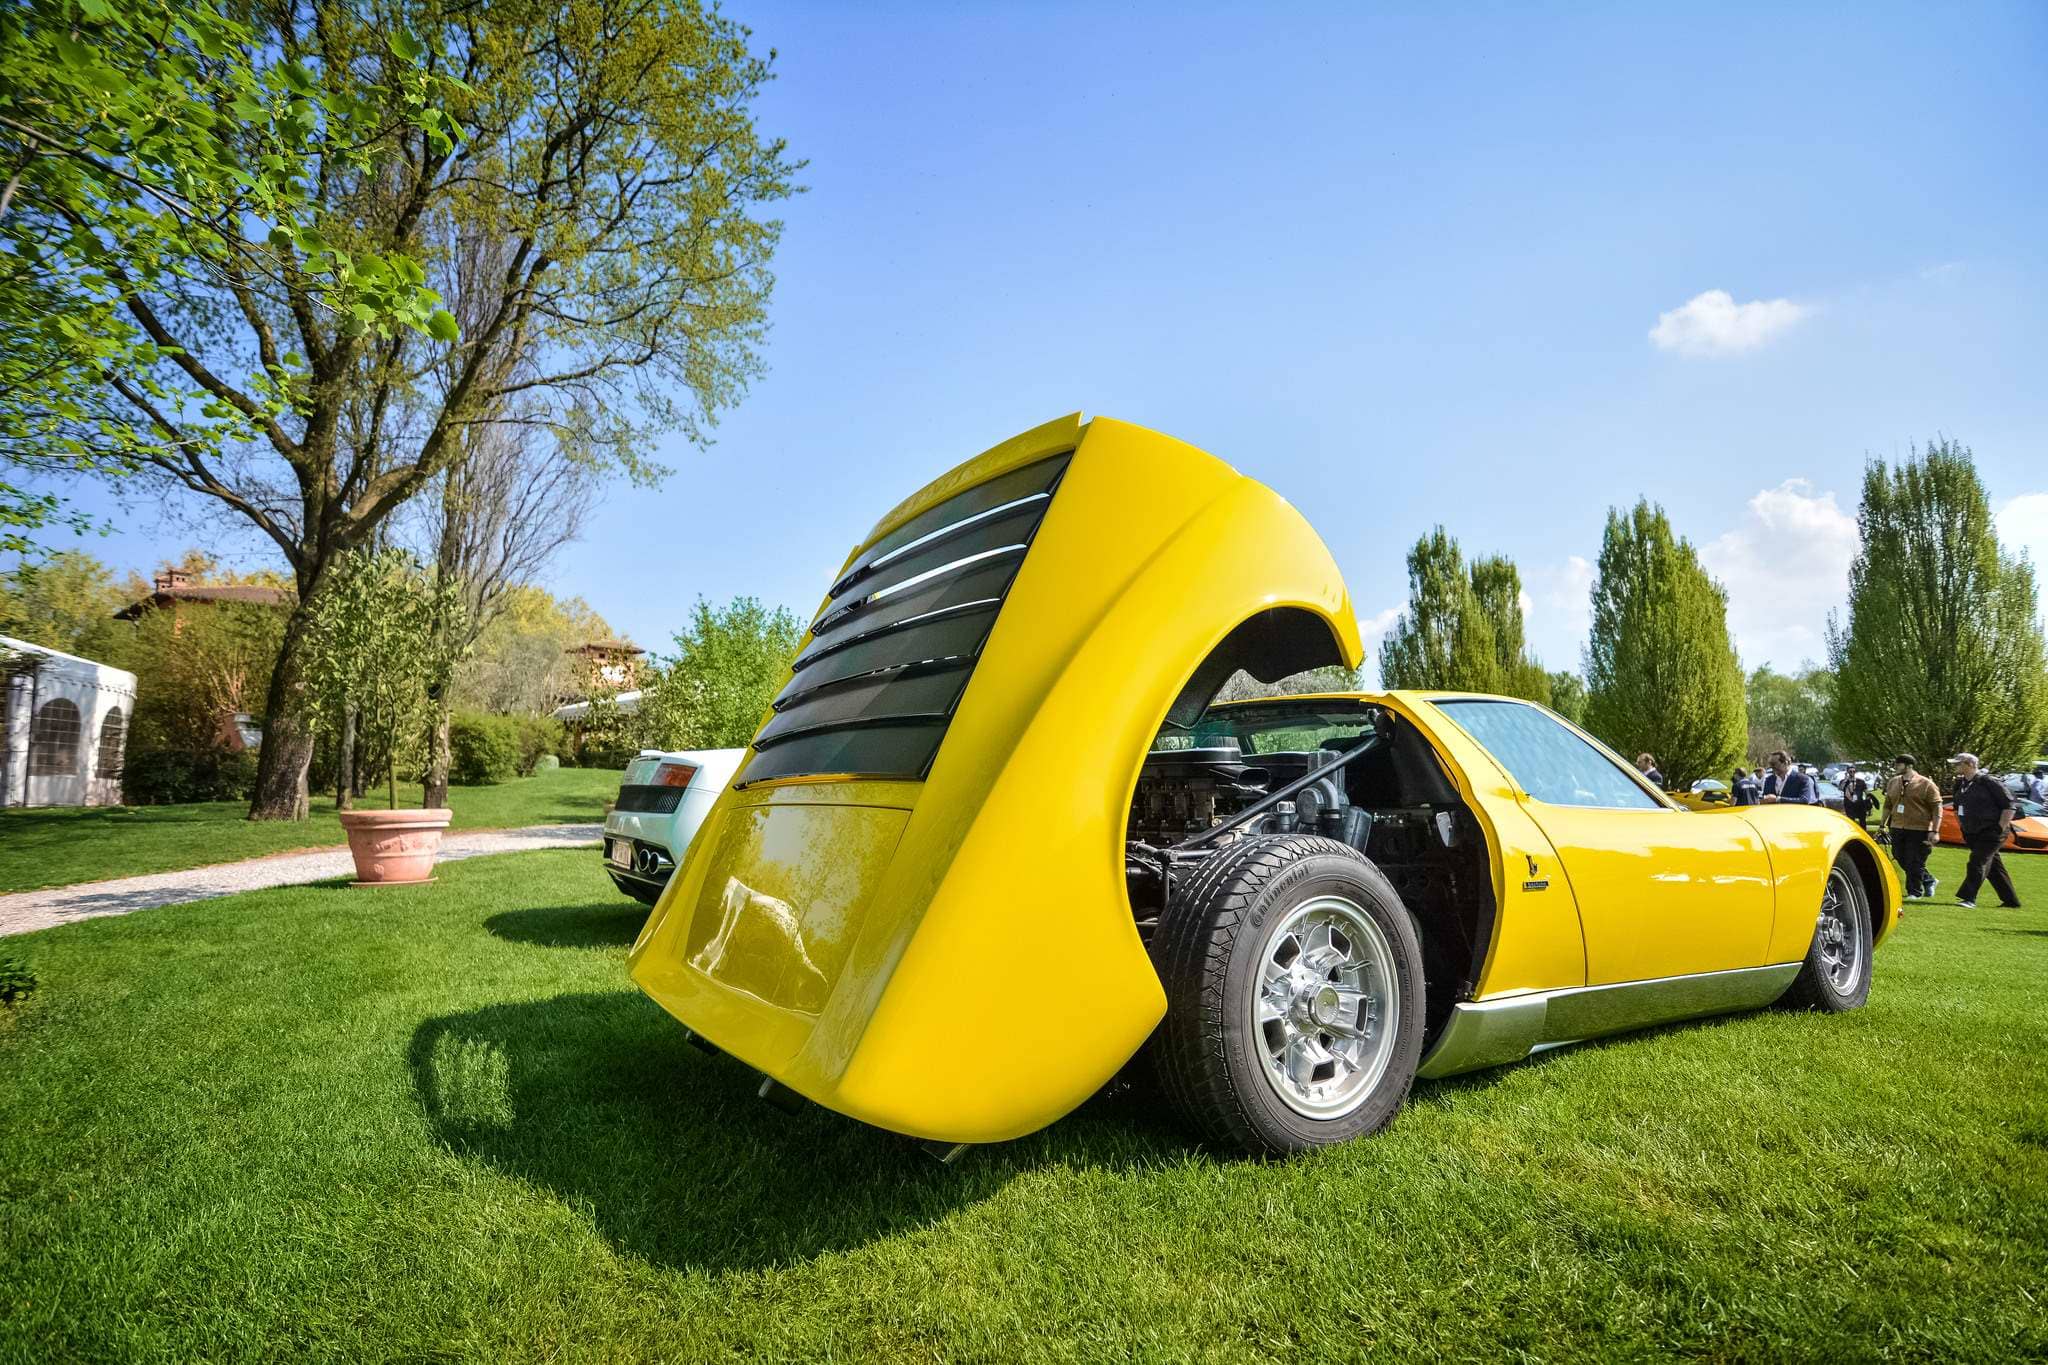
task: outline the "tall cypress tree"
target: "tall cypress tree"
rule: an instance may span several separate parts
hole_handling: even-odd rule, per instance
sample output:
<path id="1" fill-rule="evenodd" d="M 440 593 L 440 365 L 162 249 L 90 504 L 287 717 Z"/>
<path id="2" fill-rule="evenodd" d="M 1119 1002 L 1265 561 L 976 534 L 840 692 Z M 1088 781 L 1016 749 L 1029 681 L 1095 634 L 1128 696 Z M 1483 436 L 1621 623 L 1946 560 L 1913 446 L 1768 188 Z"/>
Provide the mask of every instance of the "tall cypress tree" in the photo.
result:
<path id="1" fill-rule="evenodd" d="M 1408 556 L 1410 595 L 1408 607 L 1381 645 L 1381 680 L 1384 687 L 1484 692 L 1499 692 L 1502 679 L 1497 659 L 1493 626 L 1479 602 L 1456 541 L 1440 525 L 1417 541 Z"/>
<path id="2" fill-rule="evenodd" d="M 1518 570 L 1512 559 L 1497 555 L 1475 560 L 1470 571 L 1474 597 L 1492 629 L 1499 691 L 1506 695 L 1520 697 L 1549 705 L 1552 699 L 1550 674 L 1528 654 L 1522 605 L 1522 587 Z"/>
<path id="3" fill-rule="evenodd" d="M 1586 702 L 1586 689 L 1584 681 L 1577 673 L 1569 671 L 1555 671 L 1548 676 L 1551 693 L 1550 707 L 1559 714 L 1576 724 L 1584 725 Z"/>
<path id="4" fill-rule="evenodd" d="M 1592 599 L 1592 629 L 1586 657 L 1586 727 L 1623 754 L 1651 751 L 1672 788 L 1682 788 L 1698 778 L 1725 773 L 1743 755 L 1747 730 L 1743 675 L 1726 626 L 1726 593 L 1701 567 L 1694 546 L 1674 534 L 1662 509 L 1642 500 L 1629 512 L 1609 511 Z"/>
<path id="5" fill-rule="evenodd" d="M 1482 558 L 1467 566 L 1457 542 L 1440 525 L 1418 541 L 1408 556 L 1410 595 L 1408 608 L 1381 646 L 1381 678 L 1385 687 L 1482 692 L 1523 697 L 1545 703 L 1550 701 L 1549 675 L 1527 654 L 1521 605 L 1521 583 L 1515 563 L 1501 555 Z"/>
<path id="6" fill-rule="evenodd" d="M 1944 439 L 1891 469 L 1875 460 L 1866 469 L 1859 523 L 1862 550 L 1851 565 L 1846 625 L 1831 617 L 1828 649 L 1836 673 L 1831 715 L 1835 736 L 1850 748 L 1880 757 L 1908 750 L 1930 765 L 1967 749 L 1997 768 L 2029 762 L 2048 725 L 2048 679 L 2032 564 L 2000 549 L 1987 496 L 1969 449 Z"/>

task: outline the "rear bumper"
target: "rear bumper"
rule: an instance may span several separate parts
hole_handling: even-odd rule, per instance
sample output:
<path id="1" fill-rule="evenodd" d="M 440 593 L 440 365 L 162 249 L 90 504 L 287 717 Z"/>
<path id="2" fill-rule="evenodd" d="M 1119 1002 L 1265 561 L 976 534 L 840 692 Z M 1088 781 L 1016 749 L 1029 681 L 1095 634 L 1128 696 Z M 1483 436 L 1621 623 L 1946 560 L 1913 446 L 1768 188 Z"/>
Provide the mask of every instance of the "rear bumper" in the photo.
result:
<path id="1" fill-rule="evenodd" d="M 618 867 L 607 861 L 605 866 L 607 873 L 617 888 L 624 893 L 650 906 L 658 900 L 669 880 L 669 875 L 644 876 Z"/>

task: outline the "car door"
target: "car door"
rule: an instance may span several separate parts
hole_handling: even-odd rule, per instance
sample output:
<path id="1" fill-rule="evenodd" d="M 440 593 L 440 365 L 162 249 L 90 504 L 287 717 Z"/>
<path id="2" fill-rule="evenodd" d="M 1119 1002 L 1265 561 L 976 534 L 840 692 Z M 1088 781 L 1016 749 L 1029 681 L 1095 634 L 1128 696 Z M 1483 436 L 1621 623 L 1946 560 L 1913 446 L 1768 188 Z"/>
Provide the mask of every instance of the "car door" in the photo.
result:
<path id="1" fill-rule="evenodd" d="M 1525 809 L 1553 844 L 1578 906 L 1586 942 L 1587 984 L 1600 985 L 1764 965 L 1772 926 L 1774 895 L 1769 858 L 1761 837 L 1740 813 L 1676 809 L 1650 790 L 1612 754 L 1540 707 L 1505 699 L 1445 698 L 1435 705 L 1486 750 L 1509 776 Z"/>

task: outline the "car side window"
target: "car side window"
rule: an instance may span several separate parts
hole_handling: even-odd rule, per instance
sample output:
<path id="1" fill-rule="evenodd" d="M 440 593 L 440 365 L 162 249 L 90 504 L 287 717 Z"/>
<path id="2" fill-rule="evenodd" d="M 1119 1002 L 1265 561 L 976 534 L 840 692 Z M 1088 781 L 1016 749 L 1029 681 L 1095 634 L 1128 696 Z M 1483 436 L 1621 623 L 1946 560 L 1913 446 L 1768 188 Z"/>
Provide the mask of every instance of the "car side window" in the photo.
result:
<path id="1" fill-rule="evenodd" d="M 1601 751 L 1543 711 L 1529 705 L 1506 701 L 1446 700 L 1436 705 L 1497 760 L 1531 797 L 1552 805 L 1622 809 L 1661 809 L 1665 808 Z"/>

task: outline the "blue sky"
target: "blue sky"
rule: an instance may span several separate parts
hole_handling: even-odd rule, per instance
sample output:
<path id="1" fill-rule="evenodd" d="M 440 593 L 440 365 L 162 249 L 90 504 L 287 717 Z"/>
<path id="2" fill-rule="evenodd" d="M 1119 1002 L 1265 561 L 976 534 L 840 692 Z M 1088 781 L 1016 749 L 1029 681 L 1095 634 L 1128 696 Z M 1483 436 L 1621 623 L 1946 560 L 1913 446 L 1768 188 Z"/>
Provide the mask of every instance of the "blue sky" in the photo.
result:
<path id="1" fill-rule="evenodd" d="M 1588 575 L 1607 507 L 1645 495 L 1662 502 L 1724 580 L 1746 664 L 1820 656 L 1822 620 L 1842 593 L 1862 461 L 1944 433 L 1973 445 L 2011 541 L 2048 550 L 2048 7 L 1841 7 L 1801 14 L 1729 6 L 1371 11 L 1340 7 L 806 5 L 735 0 L 726 7 L 781 55 L 760 119 L 809 161 L 808 194 L 788 206 L 765 376 L 705 451 L 668 447 L 673 476 L 656 492 L 615 489 L 549 585 L 584 597 L 643 645 L 664 646 L 694 597 L 749 593 L 808 612 L 846 551 L 881 512 L 928 477 L 1014 432 L 1074 409 L 1141 422 L 1196 443 L 1270 484 L 1304 510 L 1335 552 L 1369 631 L 1405 598 L 1404 551 L 1432 523 L 1523 566 L 1532 642 L 1553 668 L 1577 665 Z M 194 537 L 132 512 L 102 556 L 138 569 Z"/>

